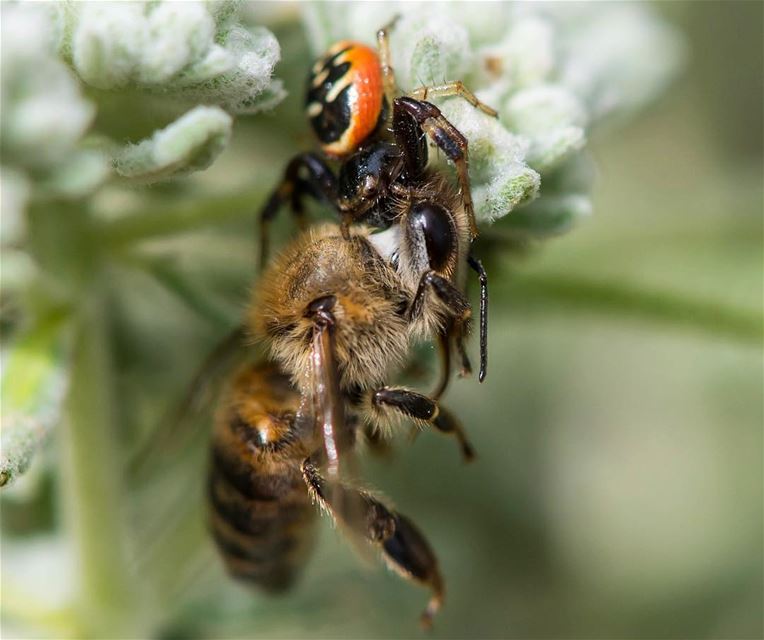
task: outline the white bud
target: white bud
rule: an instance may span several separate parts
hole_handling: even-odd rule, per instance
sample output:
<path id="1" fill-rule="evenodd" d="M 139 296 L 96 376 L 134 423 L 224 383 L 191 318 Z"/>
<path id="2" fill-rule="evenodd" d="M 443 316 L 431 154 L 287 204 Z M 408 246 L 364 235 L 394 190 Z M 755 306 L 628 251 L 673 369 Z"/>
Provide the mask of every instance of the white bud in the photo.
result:
<path id="1" fill-rule="evenodd" d="M 208 167 L 227 145 L 231 133 L 232 119 L 225 111 L 216 107 L 198 106 L 163 129 L 156 131 L 152 137 L 121 149 L 114 157 L 114 168 L 120 176 L 146 182 L 151 182 L 188 173 Z"/>
<path id="2" fill-rule="evenodd" d="M 502 112 L 506 117 L 508 127 L 513 131 L 521 134 L 531 140 L 527 158 L 532 167 L 543 171 L 553 168 L 574 152 L 580 150 L 584 145 L 586 140 L 584 128 L 587 120 L 584 108 L 575 96 L 563 88 L 552 85 L 540 85 L 517 92 L 508 101 Z"/>

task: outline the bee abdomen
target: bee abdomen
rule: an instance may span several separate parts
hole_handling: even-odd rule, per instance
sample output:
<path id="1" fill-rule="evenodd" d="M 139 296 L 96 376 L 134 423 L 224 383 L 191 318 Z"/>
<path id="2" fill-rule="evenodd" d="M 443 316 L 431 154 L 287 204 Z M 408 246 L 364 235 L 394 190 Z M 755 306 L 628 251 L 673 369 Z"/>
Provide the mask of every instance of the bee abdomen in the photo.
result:
<path id="1" fill-rule="evenodd" d="M 312 547 L 312 529 L 316 514 L 298 471 L 285 466 L 277 473 L 264 473 L 253 466 L 246 469 L 216 448 L 213 452 L 212 468 L 209 483 L 212 533 L 230 574 L 237 579 L 256 585 L 269 592 L 283 591 L 293 584 Z"/>

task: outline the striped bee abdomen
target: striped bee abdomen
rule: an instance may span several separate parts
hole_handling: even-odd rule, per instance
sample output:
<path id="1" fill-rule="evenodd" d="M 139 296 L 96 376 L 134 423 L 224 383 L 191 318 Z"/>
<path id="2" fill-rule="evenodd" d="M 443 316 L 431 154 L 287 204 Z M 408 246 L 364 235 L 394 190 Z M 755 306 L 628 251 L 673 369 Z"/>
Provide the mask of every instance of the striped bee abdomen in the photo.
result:
<path id="1" fill-rule="evenodd" d="M 208 488 L 213 536 L 230 574 L 238 579 L 257 585 L 267 591 L 278 592 L 291 586 L 312 549 L 316 514 L 300 471 L 300 464 L 308 454 L 304 441 L 295 434 L 295 409 L 300 399 L 286 378 L 267 364 L 246 366 L 234 379 L 228 398 L 217 417 L 213 439 L 212 456 Z"/>

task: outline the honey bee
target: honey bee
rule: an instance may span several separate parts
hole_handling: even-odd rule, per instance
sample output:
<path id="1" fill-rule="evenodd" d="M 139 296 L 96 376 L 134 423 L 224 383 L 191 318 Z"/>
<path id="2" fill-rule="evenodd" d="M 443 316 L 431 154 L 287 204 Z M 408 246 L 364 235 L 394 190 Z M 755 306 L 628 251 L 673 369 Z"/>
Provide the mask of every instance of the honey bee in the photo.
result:
<path id="1" fill-rule="evenodd" d="M 382 232 L 357 224 L 345 235 L 339 224 L 315 225 L 290 242 L 262 275 L 247 314 L 248 334 L 264 346 L 271 363 L 250 366 L 238 372 L 217 414 L 210 485 L 214 535 L 231 574 L 274 591 L 288 587 L 309 552 L 314 515 L 309 505 L 311 498 L 347 530 L 378 548 L 388 565 L 404 577 L 429 587 L 433 593 L 421 619 L 427 627 L 443 601 L 444 585 L 431 546 L 410 520 L 346 481 L 343 459 L 353 451 L 359 429 L 368 425 L 387 432 L 404 418 L 455 437 L 466 461 L 475 454 L 458 420 L 433 398 L 405 387 L 389 385 L 387 381 L 399 374 L 417 338 L 428 338 L 448 327 L 463 352 L 471 313 L 469 302 L 456 284 L 466 265 L 469 246 L 469 224 L 458 194 L 448 181 L 433 172 L 427 181 L 410 187 L 394 200 L 397 224 Z"/>
<path id="2" fill-rule="evenodd" d="M 315 536 L 316 512 L 312 501 L 345 529 L 378 549 L 387 565 L 404 578 L 430 588 L 432 595 L 421 618 L 423 626 L 429 626 L 443 599 L 444 588 L 436 558 L 428 542 L 412 522 L 369 493 L 345 484 L 329 485 L 320 472 L 321 444 L 312 419 L 300 411 L 301 396 L 284 373 L 271 363 L 247 364 L 236 373 L 216 415 L 212 451 L 212 461 L 208 487 L 211 507 L 211 528 L 230 575 L 271 592 L 279 592 L 291 586 L 311 551 Z"/>

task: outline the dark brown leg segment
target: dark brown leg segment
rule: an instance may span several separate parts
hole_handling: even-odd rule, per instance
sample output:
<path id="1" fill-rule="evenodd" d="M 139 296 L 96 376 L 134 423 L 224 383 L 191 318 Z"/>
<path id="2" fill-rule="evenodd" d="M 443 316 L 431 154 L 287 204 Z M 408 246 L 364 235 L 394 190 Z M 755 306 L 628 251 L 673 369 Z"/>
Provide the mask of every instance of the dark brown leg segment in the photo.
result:
<path id="1" fill-rule="evenodd" d="M 483 382 L 487 373 L 487 349 L 488 317 L 488 281 L 487 274 L 481 262 L 472 256 L 468 256 L 468 265 L 478 274 L 480 283 L 480 362 L 479 381 Z"/>
<path id="2" fill-rule="evenodd" d="M 335 521 L 380 550 L 388 566 L 405 579 L 431 588 L 432 595 L 420 619 L 423 627 L 431 627 L 433 617 L 443 604 L 444 586 L 438 567 L 437 558 L 423 535 L 409 519 L 389 508 L 368 493 L 343 485 L 329 486 L 309 459 L 302 464 L 303 477 L 312 497 Z"/>
<path id="3" fill-rule="evenodd" d="M 472 371 L 472 366 L 466 350 L 464 342 L 469 332 L 469 316 L 457 318 L 451 318 L 444 331 L 446 341 L 444 346 L 450 349 L 451 341 L 453 342 L 460 360 L 460 368 L 459 373 L 460 377 L 465 377 L 471 375 Z"/>
<path id="4" fill-rule="evenodd" d="M 394 117 L 396 111 L 403 111 L 413 118 L 422 130 L 445 154 L 455 165 L 464 208 L 469 221 L 472 238 L 477 237 L 478 233 L 471 194 L 468 170 L 468 144 L 466 139 L 457 128 L 447 120 L 436 106 L 428 102 L 416 100 L 408 97 L 395 98 L 393 105 Z"/>
<path id="5" fill-rule="evenodd" d="M 464 339 L 469 333 L 469 323 L 471 315 L 471 307 L 464 295 L 451 282 L 431 270 L 422 275 L 420 282 L 409 310 L 409 319 L 413 321 L 422 314 L 428 290 L 432 290 L 449 310 L 451 317 L 439 336 L 441 352 L 444 364 L 448 363 L 443 352 L 448 353 L 448 360 L 450 363 L 450 344 L 453 337 L 461 362 L 461 368 L 460 375 L 465 376 L 471 373 L 471 365 L 464 344 Z M 445 370 L 442 374 L 441 384 L 436 391 L 442 393 L 447 383 L 451 371 Z"/>
<path id="6" fill-rule="evenodd" d="M 269 252 L 269 226 L 282 206 L 289 202 L 292 212 L 301 227 L 305 227 L 303 197 L 309 196 L 326 202 L 334 206 L 336 195 L 336 178 L 324 161 L 315 154 L 303 153 L 296 156 L 288 163 L 281 183 L 273 192 L 261 210 L 259 216 L 260 249 L 259 262 L 261 270 L 266 263 Z"/>
<path id="7" fill-rule="evenodd" d="M 462 293 L 450 281 L 433 271 L 427 271 L 421 277 L 416 293 L 409 309 L 409 320 L 413 321 L 421 316 L 428 290 L 432 290 L 435 294 L 449 309 L 453 318 L 466 322 L 471 314 L 471 308 L 469 302 Z"/>
<path id="8" fill-rule="evenodd" d="M 435 401 L 440 399 L 446 390 L 450 381 L 451 359 L 451 347 L 449 335 L 449 327 L 438 333 L 437 340 L 437 344 L 440 361 L 440 374 L 437 386 L 431 395 Z"/>
<path id="9" fill-rule="evenodd" d="M 458 420 L 447 410 L 439 406 L 437 402 L 425 395 L 403 388 L 384 387 L 373 393 L 372 403 L 375 407 L 383 409 L 388 408 L 394 410 L 408 418 L 431 425 L 440 432 L 454 436 L 459 444 L 465 461 L 471 461 L 475 456 L 475 452 Z"/>

